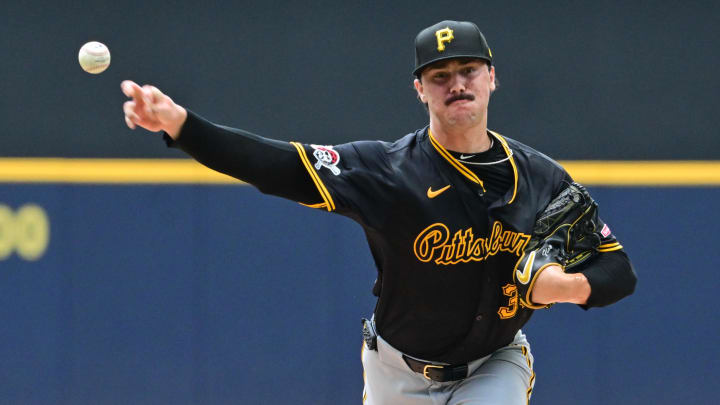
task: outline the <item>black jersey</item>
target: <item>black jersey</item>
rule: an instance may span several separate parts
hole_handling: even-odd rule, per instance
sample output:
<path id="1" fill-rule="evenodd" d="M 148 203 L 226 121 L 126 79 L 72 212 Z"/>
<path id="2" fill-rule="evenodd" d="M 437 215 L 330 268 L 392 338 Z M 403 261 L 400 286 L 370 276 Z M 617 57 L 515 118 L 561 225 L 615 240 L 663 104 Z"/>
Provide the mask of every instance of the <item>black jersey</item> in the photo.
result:
<path id="1" fill-rule="evenodd" d="M 536 216 L 570 179 L 569 175 L 551 159 L 520 143 L 489 132 L 496 146 L 478 160 L 482 163 L 502 160 L 502 165 L 469 168 L 438 143 L 425 128 L 392 143 L 373 141 L 355 142 L 334 147 L 298 144 L 269 139 L 241 130 L 214 124 L 188 110 L 188 117 L 176 142 L 165 134 L 167 145 L 180 148 L 208 167 L 250 183 L 263 192 L 348 216 L 363 225 L 379 275 L 373 291 L 378 298 L 375 314 L 379 332 L 389 343 L 406 353 L 425 359 L 457 363 L 477 359 L 509 343 L 517 330 L 528 320 L 532 311 L 519 307 L 516 287 L 512 283 L 512 272 L 529 238 Z M 573 269 L 582 271 L 591 287 L 591 294 L 583 308 L 608 305 L 632 293 L 637 279 L 628 258 L 607 227 L 602 226 L 603 242 L 597 249 L 601 254 Z"/>
<path id="2" fill-rule="evenodd" d="M 521 143 L 489 131 L 494 141 L 501 144 L 512 170 L 512 182 L 506 194 L 490 201 L 484 181 L 437 142 L 427 127 L 393 142 L 363 141 L 334 146 L 304 145 L 293 143 L 323 200 L 314 206 L 352 218 L 364 228 L 378 271 L 374 294 L 378 296 L 375 317 L 379 334 L 397 349 L 416 357 L 452 363 L 461 363 L 482 357 L 509 343 L 534 312 L 520 306 L 512 279 L 512 272 L 530 238 L 537 214 L 572 180 L 564 169 L 548 157 Z M 600 248 L 606 251 L 622 249 L 608 230 Z"/>

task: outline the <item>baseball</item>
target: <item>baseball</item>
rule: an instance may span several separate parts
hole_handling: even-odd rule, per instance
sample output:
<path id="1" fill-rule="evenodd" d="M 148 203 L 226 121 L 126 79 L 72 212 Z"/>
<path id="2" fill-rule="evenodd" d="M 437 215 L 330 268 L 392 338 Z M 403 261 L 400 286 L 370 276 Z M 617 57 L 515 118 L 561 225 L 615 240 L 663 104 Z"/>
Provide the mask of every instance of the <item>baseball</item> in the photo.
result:
<path id="1" fill-rule="evenodd" d="M 108 48 L 103 43 L 92 41 L 83 45 L 80 49 L 78 56 L 79 63 L 83 70 L 92 74 L 98 74 L 106 70 L 110 63 L 111 56 Z"/>

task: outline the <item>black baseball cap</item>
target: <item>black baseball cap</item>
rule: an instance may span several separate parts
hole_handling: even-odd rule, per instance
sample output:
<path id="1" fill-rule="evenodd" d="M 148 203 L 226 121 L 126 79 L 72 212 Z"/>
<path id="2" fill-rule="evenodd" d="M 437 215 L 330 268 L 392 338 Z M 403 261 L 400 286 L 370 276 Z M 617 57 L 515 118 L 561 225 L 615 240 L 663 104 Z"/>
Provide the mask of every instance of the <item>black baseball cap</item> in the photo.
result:
<path id="1" fill-rule="evenodd" d="M 492 53 L 485 38 L 476 25 L 471 22 L 445 20 L 424 29 L 417 36 L 415 42 L 415 68 L 412 74 L 419 76 L 423 68 L 437 61 L 453 58 L 469 57 L 482 59 L 492 65 Z"/>

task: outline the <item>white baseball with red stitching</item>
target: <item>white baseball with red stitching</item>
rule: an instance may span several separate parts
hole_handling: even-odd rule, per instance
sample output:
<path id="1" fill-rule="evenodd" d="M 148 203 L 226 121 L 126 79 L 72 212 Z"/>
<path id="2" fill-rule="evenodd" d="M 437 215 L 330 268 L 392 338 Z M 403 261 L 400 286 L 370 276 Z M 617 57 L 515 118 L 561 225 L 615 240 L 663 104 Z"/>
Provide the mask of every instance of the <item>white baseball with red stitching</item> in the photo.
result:
<path id="1" fill-rule="evenodd" d="M 111 58 L 109 49 L 102 43 L 96 41 L 92 41 L 83 45 L 80 49 L 78 56 L 79 63 L 83 70 L 92 74 L 98 74 L 106 70 L 110 63 Z"/>

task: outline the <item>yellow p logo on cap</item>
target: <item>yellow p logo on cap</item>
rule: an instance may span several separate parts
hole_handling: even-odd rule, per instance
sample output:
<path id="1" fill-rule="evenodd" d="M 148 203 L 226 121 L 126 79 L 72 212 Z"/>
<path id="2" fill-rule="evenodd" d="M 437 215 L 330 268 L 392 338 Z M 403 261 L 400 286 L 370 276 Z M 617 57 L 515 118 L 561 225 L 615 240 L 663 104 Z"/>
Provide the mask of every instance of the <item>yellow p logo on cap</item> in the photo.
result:
<path id="1" fill-rule="evenodd" d="M 437 40 L 438 47 L 438 51 L 441 52 L 445 50 L 445 43 L 449 43 L 453 38 L 454 40 L 453 31 L 448 26 L 435 32 Z"/>

